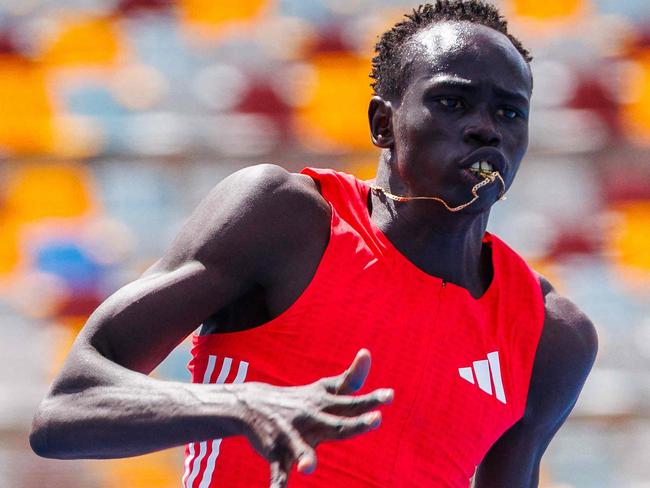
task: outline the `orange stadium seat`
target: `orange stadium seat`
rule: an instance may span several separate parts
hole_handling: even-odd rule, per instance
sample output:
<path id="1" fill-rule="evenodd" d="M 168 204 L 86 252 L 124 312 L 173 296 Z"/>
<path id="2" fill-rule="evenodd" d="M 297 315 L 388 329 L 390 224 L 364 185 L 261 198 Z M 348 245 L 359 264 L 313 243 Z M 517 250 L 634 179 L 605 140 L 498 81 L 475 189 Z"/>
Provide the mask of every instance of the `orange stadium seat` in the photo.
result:
<path id="1" fill-rule="evenodd" d="M 3 237 L 0 241 L 0 276 L 12 273 L 23 258 L 20 239 L 23 227 L 27 224 L 35 223 L 50 218 L 74 218 L 86 215 L 95 209 L 95 205 L 93 199 L 89 176 L 86 169 L 75 165 L 23 164 L 11 168 L 6 176 L 0 209 L 0 233 Z"/>
<path id="2" fill-rule="evenodd" d="M 316 78 L 312 95 L 308 102 L 297 111 L 297 119 L 298 131 L 304 144 L 313 147 L 315 143 L 340 146 L 344 149 L 358 150 L 371 148 L 367 117 L 368 102 L 371 95 L 368 60 L 353 53 L 337 52 L 329 52 L 316 55 L 311 61 L 316 73 Z"/>
<path id="3" fill-rule="evenodd" d="M 80 166 L 69 164 L 25 164 L 18 167 L 10 176 L 5 197 L 6 210 L 21 223 L 30 223 L 46 218 L 71 218 L 83 216 L 95 208 L 90 186 L 90 176 L 87 169 Z"/>
<path id="4" fill-rule="evenodd" d="M 45 152 L 49 151 L 53 145 L 53 108 L 47 90 L 45 70 L 38 64 L 13 55 L 2 55 L 0 59 L 0 105 L 2 109 L 2 117 L 0 117 L 0 150 L 9 154 L 25 154 Z"/>
<path id="5" fill-rule="evenodd" d="M 217 27 L 229 23 L 247 21 L 256 17 L 266 9 L 272 3 L 268 0 L 240 0 L 236 2 L 216 2 L 212 0 L 180 0 L 179 3 L 183 18 L 186 22 L 200 24 L 205 24 Z"/>
<path id="6" fill-rule="evenodd" d="M 15 218 L 11 218 L 4 210 L 0 208 L 0 235 L 3 237 L 0 240 L 0 279 L 4 275 L 11 273 L 16 267 L 20 259 L 19 242 L 19 224 Z"/>
<path id="7" fill-rule="evenodd" d="M 618 263 L 633 272 L 640 272 L 638 276 L 645 276 L 646 281 L 650 279 L 650 237 L 650 201 L 646 200 L 632 201 L 619 204 L 615 207 L 618 216 L 614 230 L 611 234 L 611 250 Z"/>
<path id="8" fill-rule="evenodd" d="M 635 69 L 631 69 L 627 71 L 628 76 L 626 80 L 626 85 L 625 92 L 633 94 L 633 98 L 627 104 L 623 105 L 622 113 L 623 123 L 628 133 L 635 141 L 646 145 L 650 144 L 650 49 L 646 48 L 633 56 L 634 65 Z"/>
<path id="9" fill-rule="evenodd" d="M 548 20 L 553 21 L 575 16 L 584 10 L 589 0 L 508 0 L 506 4 L 514 14 L 523 17 L 533 18 L 537 20 Z"/>
<path id="10" fill-rule="evenodd" d="M 103 464 L 104 476 L 110 486 L 127 486 L 131 488 L 177 488 L 180 483 L 180 476 L 178 467 L 182 465 L 182 459 L 179 450 L 167 450 L 133 458 L 111 460 Z"/>
<path id="11" fill-rule="evenodd" d="M 123 47 L 115 25 L 113 19 L 106 17 L 73 17 L 68 19 L 65 18 L 61 20 L 55 35 L 47 41 L 42 56 L 42 61 L 47 65 L 59 67 L 105 67 L 114 65 L 119 59 L 123 51 Z"/>

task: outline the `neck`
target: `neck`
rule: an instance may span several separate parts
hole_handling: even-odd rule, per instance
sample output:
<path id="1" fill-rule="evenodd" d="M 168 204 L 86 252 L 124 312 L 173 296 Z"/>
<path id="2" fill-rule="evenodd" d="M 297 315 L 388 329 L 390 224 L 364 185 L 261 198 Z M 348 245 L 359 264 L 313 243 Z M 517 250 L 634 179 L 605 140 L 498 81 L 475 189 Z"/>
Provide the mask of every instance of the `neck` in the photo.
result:
<path id="1" fill-rule="evenodd" d="M 482 247 L 482 240 L 488 223 L 489 211 L 472 213 L 471 206 L 467 210 L 460 212 L 450 212 L 441 203 L 434 201 L 421 201 L 395 202 L 376 192 L 371 192 L 371 218 L 398 250 L 417 266 L 427 273 L 465 288 L 474 296 L 480 296 L 488 286 L 492 276 L 489 256 Z M 376 185 L 391 190 L 389 173 L 386 165 L 380 165 L 376 181 Z"/>

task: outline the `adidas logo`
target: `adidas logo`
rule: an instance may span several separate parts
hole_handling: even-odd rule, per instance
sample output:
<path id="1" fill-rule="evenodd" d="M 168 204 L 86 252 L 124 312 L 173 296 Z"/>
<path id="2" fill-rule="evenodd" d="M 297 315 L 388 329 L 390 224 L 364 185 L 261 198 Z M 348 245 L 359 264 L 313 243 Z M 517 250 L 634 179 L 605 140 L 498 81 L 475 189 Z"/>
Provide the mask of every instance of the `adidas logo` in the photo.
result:
<path id="1" fill-rule="evenodd" d="M 473 384 L 477 383 L 479 388 L 490 395 L 495 395 L 498 400 L 505 404 L 507 403 L 501 377 L 500 364 L 498 351 L 487 353 L 487 359 L 483 360 L 474 361 L 472 367 L 459 368 L 460 377 Z M 492 387 L 494 385 L 494 394 Z"/>

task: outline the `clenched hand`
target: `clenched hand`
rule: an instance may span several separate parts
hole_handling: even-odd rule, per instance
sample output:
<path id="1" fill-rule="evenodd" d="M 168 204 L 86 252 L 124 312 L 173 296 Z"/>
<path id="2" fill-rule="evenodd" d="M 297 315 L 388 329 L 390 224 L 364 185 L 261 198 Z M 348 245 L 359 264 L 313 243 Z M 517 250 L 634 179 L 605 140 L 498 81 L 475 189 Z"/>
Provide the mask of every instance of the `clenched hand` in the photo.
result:
<path id="1" fill-rule="evenodd" d="M 345 439 L 377 428 L 381 422 L 381 412 L 372 410 L 393 400 L 393 389 L 379 389 L 361 396 L 349 396 L 362 387 L 369 372 L 371 361 L 369 350 L 361 349 L 348 369 L 340 375 L 321 379 L 309 385 L 293 387 L 279 387 L 261 383 L 247 383 L 245 388 L 238 389 L 237 394 L 243 414 L 244 433 L 256 451 L 270 463 L 271 473 L 271 488 L 285 488 L 292 465 L 297 462 L 299 471 L 308 474 L 316 469 L 316 456 L 314 448 L 322 441 Z"/>

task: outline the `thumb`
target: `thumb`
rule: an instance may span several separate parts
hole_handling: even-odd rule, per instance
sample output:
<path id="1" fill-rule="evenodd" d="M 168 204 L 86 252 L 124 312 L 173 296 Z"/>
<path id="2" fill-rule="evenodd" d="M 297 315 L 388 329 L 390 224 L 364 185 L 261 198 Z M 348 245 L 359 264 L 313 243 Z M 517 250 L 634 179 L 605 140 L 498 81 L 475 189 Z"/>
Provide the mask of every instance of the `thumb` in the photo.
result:
<path id="1" fill-rule="evenodd" d="M 335 392 L 337 394 L 349 394 L 358 391 L 363 385 L 369 373 L 371 362 L 371 355 L 368 349 L 362 348 L 357 353 L 349 368 L 340 376 L 340 382 Z"/>

